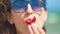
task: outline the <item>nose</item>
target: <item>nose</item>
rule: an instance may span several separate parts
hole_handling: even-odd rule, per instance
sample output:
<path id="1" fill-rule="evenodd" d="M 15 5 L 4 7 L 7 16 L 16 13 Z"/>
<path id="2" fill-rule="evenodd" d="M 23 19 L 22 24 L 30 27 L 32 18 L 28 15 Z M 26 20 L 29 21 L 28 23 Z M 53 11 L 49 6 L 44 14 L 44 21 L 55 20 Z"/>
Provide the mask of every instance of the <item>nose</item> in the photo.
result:
<path id="1" fill-rule="evenodd" d="M 28 4 L 26 10 L 26 14 L 28 14 L 28 15 L 33 13 L 33 12 L 32 8 L 30 4 Z"/>

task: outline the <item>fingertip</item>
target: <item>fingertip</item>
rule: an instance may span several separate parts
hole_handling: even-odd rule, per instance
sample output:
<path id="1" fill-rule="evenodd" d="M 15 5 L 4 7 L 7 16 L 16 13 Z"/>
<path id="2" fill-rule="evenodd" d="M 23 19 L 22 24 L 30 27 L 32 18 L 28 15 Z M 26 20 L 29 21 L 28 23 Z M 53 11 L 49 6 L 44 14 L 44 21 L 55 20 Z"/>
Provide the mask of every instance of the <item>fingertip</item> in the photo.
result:
<path id="1" fill-rule="evenodd" d="M 28 25 L 30 33 L 30 34 L 34 34 L 33 33 L 31 26 L 32 25 Z"/>

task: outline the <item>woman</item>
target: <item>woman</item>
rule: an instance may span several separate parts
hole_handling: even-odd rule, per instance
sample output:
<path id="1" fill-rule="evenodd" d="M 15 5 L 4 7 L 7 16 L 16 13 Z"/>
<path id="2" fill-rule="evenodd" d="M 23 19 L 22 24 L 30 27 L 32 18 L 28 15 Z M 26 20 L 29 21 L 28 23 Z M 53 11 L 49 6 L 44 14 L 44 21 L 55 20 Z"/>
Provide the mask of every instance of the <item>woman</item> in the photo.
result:
<path id="1" fill-rule="evenodd" d="M 46 3 L 46 0 L 1 0 L 2 4 L 1 2 L 0 7 L 1 11 L 0 9 L 1 15 L 5 15 L 0 18 L 4 17 L 5 19 L 6 20 L 2 19 L 1 20 L 2 24 L 1 22 L 2 26 L 0 26 L 1 32 L 1 34 L 45 34 L 46 33 L 44 27 L 44 22 L 46 21 L 47 17 L 47 15 L 46 4 L 43 3 Z M 11 1 L 11 5 L 10 3 Z M 11 8 L 12 6 L 12 10 Z M 2 5 L 2 6 L 1 7 L 1 5 Z M 3 7 L 3 8 L 2 9 L 2 7 Z M 5 11 L 2 11 L 3 10 Z M 3 20 L 4 20 L 4 21 L 3 22 Z"/>

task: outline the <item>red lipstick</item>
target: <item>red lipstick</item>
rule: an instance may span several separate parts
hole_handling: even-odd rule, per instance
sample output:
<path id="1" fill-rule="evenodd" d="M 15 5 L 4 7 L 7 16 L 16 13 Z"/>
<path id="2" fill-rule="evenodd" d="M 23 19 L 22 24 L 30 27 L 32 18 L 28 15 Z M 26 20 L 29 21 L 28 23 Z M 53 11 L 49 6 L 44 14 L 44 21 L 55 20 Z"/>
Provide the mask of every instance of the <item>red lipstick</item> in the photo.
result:
<path id="1" fill-rule="evenodd" d="M 36 17 L 33 17 L 33 19 L 27 19 L 26 22 L 28 24 L 34 23 L 36 21 Z"/>

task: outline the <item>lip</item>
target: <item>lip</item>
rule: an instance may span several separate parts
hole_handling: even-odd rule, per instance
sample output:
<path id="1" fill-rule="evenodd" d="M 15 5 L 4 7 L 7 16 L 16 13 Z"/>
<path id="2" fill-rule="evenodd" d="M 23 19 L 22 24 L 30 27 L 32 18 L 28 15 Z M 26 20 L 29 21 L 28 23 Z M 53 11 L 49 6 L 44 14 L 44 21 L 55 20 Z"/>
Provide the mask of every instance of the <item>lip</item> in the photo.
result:
<path id="1" fill-rule="evenodd" d="M 30 18 L 26 20 L 27 25 L 28 24 L 35 23 L 36 19 L 35 15 L 31 20 Z"/>

